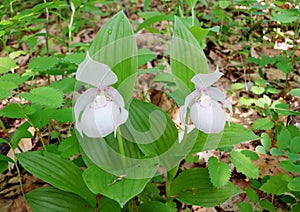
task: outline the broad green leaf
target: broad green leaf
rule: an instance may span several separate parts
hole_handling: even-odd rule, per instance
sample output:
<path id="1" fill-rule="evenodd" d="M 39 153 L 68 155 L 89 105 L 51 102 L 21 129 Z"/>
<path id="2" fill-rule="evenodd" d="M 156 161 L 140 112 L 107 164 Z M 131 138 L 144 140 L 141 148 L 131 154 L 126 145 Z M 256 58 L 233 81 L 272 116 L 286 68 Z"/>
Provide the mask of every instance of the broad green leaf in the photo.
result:
<path id="1" fill-rule="evenodd" d="M 55 88 L 55 89 L 59 90 L 65 94 L 67 94 L 73 91 L 74 91 L 75 84 L 76 82 L 75 78 L 64 78 L 64 79 L 54 82 L 49 85 L 49 87 Z"/>
<path id="2" fill-rule="evenodd" d="M 12 95 L 11 91 L 19 86 L 17 84 L 13 82 L 1 81 L 0 84 L 0 100 L 3 99 L 4 99 L 11 96 Z"/>
<path id="3" fill-rule="evenodd" d="M 191 80 L 194 75 L 200 73 L 208 73 L 208 66 L 206 57 L 203 51 L 198 42 L 191 32 L 187 28 L 179 18 L 175 17 L 174 32 L 171 43 L 170 52 L 172 72 L 175 77 L 176 83 L 179 88 L 185 95 L 185 96 L 189 94 L 195 87 Z"/>
<path id="4" fill-rule="evenodd" d="M 29 115 L 29 119 L 31 120 L 31 125 L 32 123 L 35 128 L 41 129 L 47 125 L 47 124 L 51 119 L 51 115 L 56 112 L 56 108 L 51 108 L 45 107 L 39 104 L 32 104 L 31 106 L 35 111 L 34 113 Z"/>
<path id="5" fill-rule="evenodd" d="M 28 64 L 28 68 L 35 72 L 43 72 L 53 68 L 54 67 L 60 62 L 57 57 L 51 56 L 46 56 L 42 57 L 36 57 L 31 60 Z"/>
<path id="6" fill-rule="evenodd" d="M 4 161 L 14 163 L 14 161 L 9 157 L 2 154 L 0 154 L 0 161 L 3 162 Z"/>
<path id="7" fill-rule="evenodd" d="M 290 148 L 291 152 L 296 153 L 300 153 L 300 136 L 299 136 L 292 138 L 292 139 L 290 143 Z"/>
<path id="8" fill-rule="evenodd" d="M 156 13 L 155 15 L 149 18 L 139 25 L 135 32 L 137 32 L 143 29 L 144 28 L 145 28 L 152 24 L 163 21 L 167 20 L 172 21 L 174 21 L 174 15 L 167 15 L 160 13 Z"/>
<path id="9" fill-rule="evenodd" d="M 239 202 L 238 204 L 238 208 L 239 208 L 241 212 L 253 212 L 253 208 L 252 208 L 251 204 L 250 204 L 246 202 Z"/>
<path id="10" fill-rule="evenodd" d="M 193 205 L 197 205 L 205 207 L 213 207 L 221 204 L 231 197 L 238 194 L 242 192 L 238 187 L 234 185 L 230 182 L 224 186 L 220 188 L 214 187 L 210 181 L 209 177 L 208 170 L 204 168 L 195 168 L 191 169 L 188 169 L 179 174 L 171 184 L 171 196 L 173 196 L 180 201 L 187 204 Z"/>
<path id="11" fill-rule="evenodd" d="M 300 97 L 300 88 L 296 88 L 291 90 L 290 91 L 289 93 L 294 96 Z"/>
<path id="12" fill-rule="evenodd" d="M 62 61 L 70 63 L 79 64 L 85 59 L 85 53 L 75 53 L 67 55 L 62 59 Z"/>
<path id="13" fill-rule="evenodd" d="M 32 89 L 29 93 L 23 93 L 19 94 L 21 98 L 24 98 L 33 103 L 34 103 L 50 107 L 55 108 L 60 107 L 63 103 L 63 94 L 59 91 L 54 88 L 48 87 L 38 87 L 40 88 L 36 88 Z"/>
<path id="14" fill-rule="evenodd" d="M 230 153 L 230 161 L 233 163 L 237 170 L 250 178 L 255 178 L 255 179 L 259 177 L 259 169 L 251 162 L 250 158 L 246 157 L 245 155 L 238 151 L 234 151 Z"/>
<path id="15" fill-rule="evenodd" d="M 0 161 L 0 173 L 4 173 L 8 168 L 8 162 L 6 161 Z"/>
<path id="16" fill-rule="evenodd" d="M 155 183 L 149 182 L 146 186 L 142 193 L 141 192 L 138 196 L 139 201 L 143 202 L 158 201 L 164 201 L 164 198 L 160 195 L 160 191 L 157 187 Z"/>
<path id="17" fill-rule="evenodd" d="M 79 144 L 74 132 L 72 132 L 72 136 L 71 136 L 60 142 L 59 147 L 58 145 L 58 149 L 61 153 L 61 156 L 64 158 L 70 158 L 70 157 L 75 155 L 79 153 Z"/>
<path id="18" fill-rule="evenodd" d="M 274 123 L 268 118 L 260 118 L 256 120 L 253 124 L 253 130 L 268 130 L 274 127 Z"/>
<path id="19" fill-rule="evenodd" d="M 150 202 L 146 202 L 138 206 L 138 210 L 144 212 L 173 212 L 174 210 L 167 205 L 161 202 L 155 201 L 148 201 Z"/>
<path id="20" fill-rule="evenodd" d="M 284 155 L 284 152 L 279 150 L 276 148 L 271 148 L 270 150 L 270 154 L 273 156 L 279 156 Z"/>
<path id="21" fill-rule="evenodd" d="M 10 70 L 15 68 L 16 66 L 16 62 L 12 59 L 8 57 L 0 57 L 0 74 L 3 74 L 9 72 Z"/>
<path id="22" fill-rule="evenodd" d="M 88 205 L 86 201 L 77 195 L 72 193 L 67 192 L 57 189 L 53 187 L 46 187 L 42 188 L 39 188 L 26 193 L 25 198 L 33 212 L 48 211 L 56 211 L 63 212 L 78 211 L 82 212 L 87 211 L 85 212 L 91 211 L 91 208 L 88 208 Z"/>
<path id="23" fill-rule="evenodd" d="M 291 137 L 289 131 L 285 128 L 283 128 L 280 132 L 277 138 L 277 145 L 279 150 L 283 150 L 283 149 L 287 148 L 287 147 L 290 143 Z"/>
<path id="24" fill-rule="evenodd" d="M 240 152 L 246 156 L 247 157 L 251 159 L 249 160 L 258 160 L 259 158 L 259 157 L 256 152 L 249 150 L 241 150 Z"/>
<path id="25" fill-rule="evenodd" d="M 234 83 L 231 85 L 232 89 L 233 89 L 237 90 L 245 88 L 245 84 L 243 83 Z"/>
<path id="26" fill-rule="evenodd" d="M 289 192 L 288 185 L 292 178 L 289 176 L 281 173 L 277 176 L 270 176 L 270 180 L 269 178 L 266 183 L 263 184 L 260 188 L 260 190 L 265 192 L 269 194 L 273 194 L 280 195 L 286 193 L 284 192 Z"/>
<path id="27" fill-rule="evenodd" d="M 252 202 L 257 202 L 259 201 L 259 197 L 257 193 L 251 188 L 249 187 L 248 186 L 245 190 L 248 197 Z"/>
<path id="28" fill-rule="evenodd" d="M 225 9 L 230 5 L 232 4 L 231 1 L 221 0 L 222 1 L 218 1 L 218 3 L 221 8 L 221 9 Z"/>
<path id="29" fill-rule="evenodd" d="M 222 161 L 217 161 L 219 160 L 215 157 L 210 157 L 208 161 L 208 166 L 209 176 L 211 181 L 213 185 L 217 187 L 221 187 L 225 185 L 229 182 L 229 177 L 230 179 L 231 172 L 230 168 L 228 164 Z"/>
<path id="30" fill-rule="evenodd" d="M 268 211 L 274 211 L 275 212 L 276 210 L 276 209 L 272 203 L 270 201 L 266 200 L 262 200 L 261 202 L 260 200 L 259 206 Z"/>
<path id="31" fill-rule="evenodd" d="M 114 71 L 118 78 L 118 82 L 112 86 L 117 88 L 124 99 L 125 103 L 131 98 L 135 81 L 138 63 L 137 58 L 137 46 L 136 41 L 131 24 L 123 12 L 121 11 L 114 16 L 103 26 L 97 34 L 90 48 L 89 52 L 92 58 L 97 61 L 104 63 L 110 67 Z"/>
<path id="32" fill-rule="evenodd" d="M 33 113 L 34 111 L 35 110 L 31 107 L 27 105 L 15 104 L 8 104 L 1 110 L 0 111 L 0 116 L 6 117 L 9 118 L 26 118 L 27 116 L 28 115 Z"/>
<path id="33" fill-rule="evenodd" d="M 30 126 L 31 125 L 27 122 L 24 123 L 16 129 L 11 140 L 11 145 L 13 149 L 17 148 L 18 145 L 20 140 L 23 138 L 31 138 L 33 137 L 31 133 L 28 130 L 28 129 Z"/>
<path id="34" fill-rule="evenodd" d="M 142 192 L 149 180 L 150 179 L 127 179 L 125 175 L 115 176 L 95 166 L 91 166 L 83 172 L 83 178 L 89 188 L 93 193 L 97 194 L 101 194 L 105 196 L 118 202 L 122 208 L 131 198 L 132 198 Z"/>
<path id="35" fill-rule="evenodd" d="M 297 177 L 293 179 L 289 182 L 288 187 L 290 190 L 295 191 L 300 191 L 300 177 Z"/>
<path id="36" fill-rule="evenodd" d="M 82 170 L 71 161 L 63 158 L 59 155 L 53 153 L 47 152 L 24 152 L 16 155 L 18 160 L 25 169 L 29 172 L 42 180 L 63 191 L 75 193 L 81 197 L 90 204 L 94 208 L 96 199 L 94 194 L 89 190 L 83 180 L 82 175 Z"/>
<path id="37" fill-rule="evenodd" d="M 22 76 L 22 78 L 19 74 L 13 73 L 11 74 L 6 74 L 0 77 L 0 81 L 1 83 L 4 82 L 12 82 L 18 85 L 19 85 L 25 82 L 29 77 L 30 76 Z"/>
<path id="38" fill-rule="evenodd" d="M 115 175 L 126 174 L 128 178 L 135 178 L 140 179 L 153 177 L 159 165 L 169 170 L 178 165 L 183 158 L 185 158 L 194 144 L 196 136 L 189 139 L 185 138 L 180 144 L 177 139 L 177 130 L 172 120 L 159 108 L 151 104 L 142 102 L 134 98 L 130 103 L 128 108 L 129 114 L 127 122 L 122 126 L 120 128 L 124 149 L 126 157 L 124 158 L 120 153 L 117 140 L 113 133 L 104 138 L 91 138 L 78 136 L 82 149 L 91 161 L 100 168 Z"/>
<path id="39" fill-rule="evenodd" d="M 276 63 L 276 67 L 283 72 L 287 74 L 288 74 L 292 71 L 293 67 L 291 63 L 289 61 L 285 60 L 286 61 L 281 61 Z"/>
<path id="40" fill-rule="evenodd" d="M 202 132 L 199 132 L 197 140 L 195 145 L 193 148 L 192 152 L 195 153 L 204 151 L 214 149 L 233 146 L 239 143 L 244 142 L 255 140 L 259 139 L 259 137 L 255 135 L 252 131 L 240 125 L 234 123 L 230 123 L 230 127 L 227 123 L 223 132 L 218 134 L 206 134 Z"/>
<path id="41" fill-rule="evenodd" d="M 63 108 L 56 110 L 51 116 L 51 118 L 57 120 L 55 121 L 59 121 L 57 122 L 61 124 L 67 122 L 73 123 L 72 122 L 74 121 L 73 118 L 72 114 L 73 110 L 72 108 Z"/>
<path id="42" fill-rule="evenodd" d="M 284 160 L 286 161 L 281 161 L 280 163 L 280 167 L 289 172 L 293 173 L 297 174 L 295 173 L 300 173 L 300 165 L 297 165 L 288 160 Z"/>
<path id="43" fill-rule="evenodd" d="M 292 209 L 291 212 L 299 212 L 300 210 L 300 202 L 295 203 L 297 204 L 292 205 Z"/>
<path id="44" fill-rule="evenodd" d="M 262 133 L 261 136 L 261 142 L 264 148 L 267 150 L 270 148 L 272 143 L 270 137 L 267 133 Z"/>
<path id="45" fill-rule="evenodd" d="M 200 46 L 204 48 L 205 43 L 205 39 L 209 31 L 208 29 L 205 29 L 201 27 L 197 26 L 194 26 L 189 29 L 190 31 L 194 36 L 197 40 L 199 42 Z"/>
<path id="46" fill-rule="evenodd" d="M 99 208 L 101 208 L 101 212 L 112 212 L 117 211 L 115 212 L 121 211 L 121 208 L 119 204 L 115 201 L 104 196 L 100 199 L 99 204 Z"/>
<path id="47" fill-rule="evenodd" d="M 252 92 L 258 95 L 260 95 L 264 93 L 265 92 L 265 88 L 257 86 L 252 86 L 251 89 Z"/>
<path id="48" fill-rule="evenodd" d="M 280 13 L 277 13 L 273 14 L 273 16 L 272 20 L 274 21 L 278 21 L 282 23 L 290 23 L 296 21 L 300 19 L 299 16 L 295 15 L 294 13 L 289 11 L 290 10 L 284 10 Z"/>

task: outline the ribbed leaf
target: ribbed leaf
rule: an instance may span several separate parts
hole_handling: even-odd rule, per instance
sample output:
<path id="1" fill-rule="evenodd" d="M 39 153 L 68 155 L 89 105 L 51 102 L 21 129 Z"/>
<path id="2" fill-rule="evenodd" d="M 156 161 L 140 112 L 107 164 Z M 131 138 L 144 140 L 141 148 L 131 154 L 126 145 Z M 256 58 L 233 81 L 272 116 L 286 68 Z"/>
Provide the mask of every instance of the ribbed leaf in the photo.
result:
<path id="1" fill-rule="evenodd" d="M 101 28 L 91 46 L 89 52 L 92 58 L 95 60 L 106 64 L 114 71 L 118 78 L 118 82 L 112 86 L 117 88 L 124 98 L 126 103 L 131 97 L 135 80 L 135 75 L 137 71 L 137 46 L 132 27 L 129 21 L 123 12 L 121 11 L 113 17 Z"/>
<path id="2" fill-rule="evenodd" d="M 206 134 L 202 132 L 199 131 L 198 137 L 195 146 L 194 146 L 192 151 L 193 153 L 200 152 L 208 150 L 220 148 L 233 146 L 239 143 L 244 142 L 255 140 L 259 139 L 259 137 L 255 135 L 252 131 L 240 125 L 234 123 L 230 123 L 230 127 L 227 123 L 224 130 L 222 133 L 214 134 Z"/>
<path id="3" fill-rule="evenodd" d="M 234 165 L 238 171 L 251 178 L 255 178 L 255 179 L 259 177 L 259 169 L 251 162 L 250 158 L 247 157 L 242 153 L 238 151 L 234 151 L 230 153 L 230 160 Z"/>
<path id="4" fill-rule="evenodd" d="M 118 202 L 122 208 L 126 203 L 126 202 L 135 196 L 142 192 L 149 180 L 150 179 L 129 179 L 123 175 L 119 176 L 115 176 L 111 174 L 106 172 L 99 168 L 95 166 L 90 166 L 83 174 L 83 178 L 90 190 L 97 194 L 101 194 L 114 200 Z"/>
<path id="5" fill-rule="evenodd" d="M 195 168 L 183 171 L 171 184 L 171 195 L 175 197 L 180 201 L 186 203 L 186 204 L 197 205 L 205 207 L 213 207 L 221 204 L 231 197 L 238 194 L 242 192 L 239 188 L 231 183 L 230 182 L 223 187 L 219 188 L 213 186 L 209 178 L 208 170 L 204 168 Z"/>
<path id="6" fill-rule="evenodd" d="M 17 155 L 18 160 L 25 169 L 32 174 L 46 182 L 61 190 L 74 193 L 80 196 L 88 202 L 92 207 L 95 206 L 95 197 L 85 184 L 82 178 L 82 173 L 81 169 L 72 162 L 66 159 L 64 159 L 60 156 L 49 152 L 24 152 Z"/>
<path id="7" fill-rule="evenodd" d="M 79 212 L 90 211 L 92 210 L 88 208 L 88 206 L 87 202 L 80 197 L 72 193 L 67 192 L 59 190 L 53 187 L 46 187 L 42 188 L 39 188 L 32 191 L 26 194 L 25 197 L 33 212 L 49 211 L 54 212 L 54 211 L 61 212 L 68 212 L 72 211 L 74 212 L 78 211 Z"/>
<path id="8" fill-rule="evenodd" d="M 171 47 L 170 51 L 172 72 L 174 74 L 175 78 L 180 90 L 187 96 L 191 91 L 195 89 L 194 85 L 191 81 L 191 79 L 195 74 L 202 73 L 208 73 L 208 66 L 206 58 L 203 51 L 198 42 L 193 35 L 182 22 L 179 18 L 175 17 L 174 34 L 172 38 Z"/>
<path id="9" fill-rule="evenodd" d="M 60 62 L 56 57 L 52 56 L 45 56 L 43 57 L 37 57 L 32 59 L 28 64 L 28 68 L 33 70 L 34 71 L 39 72 L 43 72 L 52 68 Z"/>
<path id="10" fill-rule="evenodd" d="M 160 109 L 152 104 L 146 103 L 133 99 L 129 105 L 129 117 L 125 125 L 121 126 L 122 143 L 123 143 L 126 157 L 124 159 L 120 153 L 117 138 L 112 134 L 104 138 L 91 138 L 78 136 L 82 148 L 84 152 L 93 163 L 102 169 L 115 175 L 125 174 L 130 178 L 140 179 L 153 177 L 159 164 L 169 170 L 178 164 L 188 153 L 193 146 L 196 137 L 194 135 L 193 139 L 184 139 L 180 144 L 177 140 L 177 130 L 171 119 Z"/>
<path id="11" fill-rule="evenodd" d="M 208 164 L 209 176 L 213 185 L 217 187 L 221 187 L 225 185 L 229 182 L 229 177 L 230 179 L 231 172 L 230 168 L 228 164 L 222 161 L 217 161 L 219 160 L 215 157 L 210 157 L 208 161 Z"/>
<path id="12" fill-rule="evenodd" d="M 59 91 L 54 88 L 48 87 L 40 87 L 38 88 L 33 89 L 28 93 L 21 93 L 20 96 L 21 97 L 30 101 L 33 103 L 34 103 L 50 107 L 56 108 L 61 106 L 63 102 L 63 94 Z"/>
<path id="13" fill-rule="evenodd" d="M 33 113 L 34 111 L 35 110 L 31 107 L 27 105 L 15 104 L 8 104 L 1 110 L 0 111 L 0 116 L 11 118 L 26 118 L 27 116 L 28 115 Z"/>
<path id="14" fill-rule="evenodd" d="M 146 202 L 140 205 L 139 204 L 138 210 L 144 212 L 172 212 L 175 210 L 171 208 L 167 205 L 161 202 L 155 201 L 148 201 L 150 202 Z"/>

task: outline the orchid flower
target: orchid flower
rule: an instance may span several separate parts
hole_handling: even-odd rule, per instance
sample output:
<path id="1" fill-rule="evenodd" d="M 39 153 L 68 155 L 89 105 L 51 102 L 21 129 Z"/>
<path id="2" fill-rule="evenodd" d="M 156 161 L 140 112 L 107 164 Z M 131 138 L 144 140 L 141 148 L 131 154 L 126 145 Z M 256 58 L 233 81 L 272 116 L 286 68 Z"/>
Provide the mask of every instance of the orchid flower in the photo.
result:
<path id="1" fill-rule="evenodd" d="M 128 113 L 124 106 L 125 106 L 123 98 L 119 92 L 114 88 L 110 86 L 115 83 L 116 83 L 118 79 L 114 72 L 105 64 L 93 60 L 87 51 L 86 59 L 77 67 L 76 78 L 77 80 L 94 86 L 94 88 L 90 88 L 78 97 L 74 107 L 75 119 L 75 128 L 77 129 L 81 136 L 84 134 L 89 137 L 104 137 L 113 132 L 116 136 L 116 131 L 119 126 L 125 123 L 128 117 Z"/>
<path id="2" fill-rule="evenodd" d="M 216 88 L 210 86 L 217 81 L 223 74 L 217 68 L 215 72 L 208 74 L 198 74 L 194 76 L 191 80 L 195 85 L 196 89 L 190 94 L 186 97 L 184 105 L 180 109 L 180 114 L 179 112 L 181 122 L 186 123 L 186 117 L 187 109 L 190 109 L 190 117 L 192 121 L 196 128 L 206 133 L 218 133 L 225 129 L 224 128 L 226 120 L 225 111 L 222 107 L 222 104 L 230 110 L 230 114 L 232 115 L 232 106 L 230 102 L 226 99 L 225 95 L 222 91 Z"/>

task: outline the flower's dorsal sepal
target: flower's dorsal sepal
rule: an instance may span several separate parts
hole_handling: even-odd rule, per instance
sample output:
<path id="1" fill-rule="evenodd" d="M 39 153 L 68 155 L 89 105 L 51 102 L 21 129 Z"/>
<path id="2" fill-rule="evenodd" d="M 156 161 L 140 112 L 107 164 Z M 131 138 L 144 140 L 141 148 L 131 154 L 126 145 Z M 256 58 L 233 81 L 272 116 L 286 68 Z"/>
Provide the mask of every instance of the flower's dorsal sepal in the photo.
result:
<path id="1" fill-rule="evenodd" d="M 179 112 L 180 120 L 186 125 L 186 118 L 187 110 L 190 109 L 190 117 L 192 121 L 196 128 L 206 133 L 218 133 L 224 130 L 226 119 L 225 112 L 221 104 L 222 104 L 229 109 L 231 116 L 232 114 L 232 107 L 231 103 L 227 100 L 225 95 L 222 91 L 217 88 L 209 87 L 218 80 L 223 74 L 219 72 L 218 67 L 215 72 L 210 74 L 198 74 L 193 77 L 191 81 L 195 84 L 196 89 L 190 94 L 186 97 L 184 105 L 180 109 L 180 114 Z"/>
<path id="2" fill-rule="evenodd" d="M 79 65 L 76 74 L 76 78 L 77 80 L 94 86 L 100 88 L 111 85 L 117 82 L 118 79 L 115 73 L 105 64 L 98 62 L 94 60 L 90 57 L 89 52 L 87 52 L 85 60 Z"/>
<path id="3" fill-rule="evenodd" d="M 218 66 L 216 70 L 216 71 L 212 73 L 206 74 L 198 74 L 194 76 L 191 80 L 195 85 L 196 88 L 199 89 L 204 89 L 209 87 L 214 83 L 218 81 L 219 79 L 223 74 L 220 72 L 219 71 Z"/>

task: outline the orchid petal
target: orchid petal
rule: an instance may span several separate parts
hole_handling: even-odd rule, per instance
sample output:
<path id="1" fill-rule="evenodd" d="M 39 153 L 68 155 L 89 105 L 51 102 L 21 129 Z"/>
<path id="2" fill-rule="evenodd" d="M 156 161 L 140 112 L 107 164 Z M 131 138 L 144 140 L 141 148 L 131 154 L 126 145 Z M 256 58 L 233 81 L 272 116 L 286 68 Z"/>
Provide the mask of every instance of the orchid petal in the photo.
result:
<path id="1" fill-rule="evenodd" d="M 198 74 L 194 76 L 191 80 L 195 85 L 197 87 L 195 88 L 204 89 L 209 87 L 219 79 L 223 74 L 220 72 L 219 71 L 218 66 L 216 70 L 216 71 L 212 73 L 206 74 Z"/>
<path id="2" fill-rule="evenodd" d="M 74 106 L 75 123 L 75 127 L 82 136 L 82 129 L 81 125 L 79 121 L 79 118 L 80 114 L 87 105 L 89 103 L 93 101 L 97 93 L 97 89 L 95 88 L 90 88 L 78 97 Z"/>
<path id="3" fill-rule="evenodd" d="M 220 89 L 212 87 L 208 88 L 206 92 L 213 100 L 221 102 L 226 107 L 229 109 L 231 115 L 233 115 L 232 110 L 232 106 L 229 100 L 227 100 L 225 95 Z"/>
<path id="4" fill-rule="evenodd" d="M 179 116 L 180 119 L 182 123 L 186 123 L 186 114 L 187 110 L 193 102 L 193 100 L 195 100 L 198 95 L 199 97 L 199 92 L 196 90 L 194 91 L 185 98 L 185 102 L 183 106 L 180 107 Z"/>
<path id="5" fill-rule="evenodd" d="M 93 85 L 96 87 L 100 88 L 111 85 L 117 82 L 117 77 L 113 71 L 105 64 L 98 62 L 94 60 L 90 57 L 89 52 L 87 52 L 85 60 L 79 65 L 76 74 L 76 80 L 84 82 Z"/>
<path id="6" fill-rule="evenodd" d="M 114 114 L 118 112 L 114 106 L 116 105 L 112 102 L 106 102 L 106 105 L 104 106 L 98 107 L 95 111 L 95 117 L 98 133 L 99 131 L 99 136 L 96 137 L 104 137 L 108 135 L 114 131 L 115 125 L 113 118 Z"/>
<path id="7" fill-rule="evenodd" d="M 218 133 L 225 129 L 224 128 L 226 120 L 225 111 L 224 111 L 219 103 L 213 100 L 210 100 L 209 104 L 200 102 L 197 102 L 191 106 L 190 111 L 190 116 L 193 123 L 196 127 L 198 129 L 206 133 Z"/>
<path id="8" fill-rule="evenodd" d="M 121 94 L 116 89 L 112 87 L 108 87 L 107 89 L 106 87 L 105 94 L 106 94 L 110 97 L 111 97 L 113 102 L 114 102 L 121 108 L 123 108 L 125 106 L 123 98 Z"/>
<path id="9" fill-rule="evenodd" d="M 112 116 L 113 115 L 114 130 L 114 134 L 116 137 L 116 131 L 118 127 L 126 122 L 128 118 L 128 111 L 122 107 L 123 108 L 120 108 L 115 104 L 114 103 L 115 107 L 113 108 L 113 112 Z"/>

